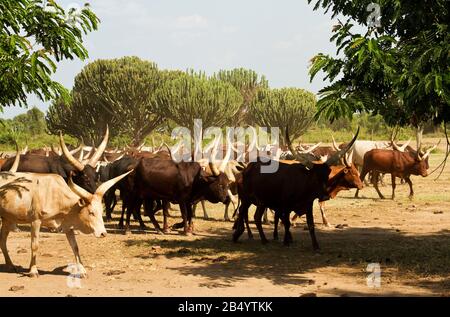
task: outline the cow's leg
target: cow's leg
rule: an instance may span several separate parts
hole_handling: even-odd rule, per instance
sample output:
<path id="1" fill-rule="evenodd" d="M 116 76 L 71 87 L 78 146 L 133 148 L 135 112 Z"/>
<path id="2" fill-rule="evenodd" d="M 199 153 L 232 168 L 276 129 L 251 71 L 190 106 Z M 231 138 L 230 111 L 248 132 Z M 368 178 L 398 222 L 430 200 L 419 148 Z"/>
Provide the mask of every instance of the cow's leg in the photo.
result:
<path id="1" fill-rule="evenodd" d="M 263 223 L 266 224 L 270 224 L 268 217 L 268 209 L 267 207 L 264 211 L 263 216 Z"/>
<path id="2" fill-rule="evenodd" d="M 290 229 L 290 220 L 289 218 L 290 212 L 286 211 L 280 211 L 281 213 L 282 218 L 285 230 L 284 240 L 283 243 L 285 246 L 289 246 L 293 241 L 292 234 L 291 236 Z M 279 211 L 276 211 L 276 215 L 278 212 Z"/>
<path id="3" fill-rule="evenodd" d="M 115 190 L 114 189 L 110 189 L 104 196 L 105 207 L 106 213 L 106 221 L 108 222 L 112 220 L 112 213 L 117 203 L 117 199 L 115 194 Z"/>
<path id="4" fill-rule="evenodd" d="M 360 180 L 363 181 L 368 173 L 369 173 L 369 170 L 363 167 L 363 168 L 360 175 Z M 355 194 L 355 198 L 359 198 L 359 191 L 361 190 L 357 189 Z"/>
<path id="5" fill-rule="evenodd" d="M 169 203 L 166 201 L 162 201 L 163 215 L 163 233 L 169 233 L 168 219 L 167 219 L 169 215 L 168 208 L 169 210 Z"/>
<path id="6" fill-rule="evenodd" d="M 230 221 L 229 215 L 228 212 L 229 207 L 230 203 L 230 201 L 229 201 L 225 204 L 224 219 L 226 221 Z"/>
<path id="7" fill-rule="evenodd" d="M 206 209 L 205 202 L 203 199 L 201 202 L 201 204 L 203 211 L 204 216 L 203 218 L 207 220 L 208 218 L 209 220 L 209 216 Z"/>
<path id="8" fill-rule="evenodd" d="M 17 270 L 13 264 L 9 255 L 7 247 L 7 240 L 9 233 L 15 228 L 16 224 L 9 221 L 4 218 L 2 218 L 2 223 L 0 235 L 0 247 L 4 256 L 5 260 L 6 267 L 8 271 L 13 271 L 17 272 Z"/>
<path id="9" fill-rule="evenodd" d="M 182 217 L 182 227 L 184 228 L 183 233 L 185 235 L 189 235 L 188 225 L 188 221 L 186 204 L 184 203 L 180 203 L 179 205 Z M 176 228 L 179 228 L 179 225 L 181 224 L 177 224 L 172 227 Z M 191 211 L 192 213 L 192 208 Z"/>
<path id="10" fill-rule="evenodd" d="M 306 215 L 308 227 L 312 242 L 313 248 L 314 250 L 318 250 L 320 249 L 315 235 L 314 221 L 313 214 L 313 205 L 312 203 L 308 206 L 307 210 Z"/>
<path id="11" fill-rule="evenodd" d="M 142 230 L 147 230 L 149 229 L 145 224 L 141 216 L 141 207 L 143 203 L 144 200 L 142 199 L 138 199 L 133 209 L 132 208 L 133 218 L 139 222 L 140 228 Z"/>
<path id="12" fill-rule="evenodd" d="M 413 185 L 409 175 L 407 176 L 405 176 L 405 180 L 408 184 L 410 188 L 410 193 L 409 197 L 411 200 L 414 196 Z"/>
<path id="13" fill-rule="evenodd" d="M 196 212 L 198 203 L 194 203 L 192 207 L 192 215 L 195 219 L 196 217 Z"/>
<path id="14" fill-rule="evenodd" d="M 378 194 L 381 199 L 385 199 L 385 198 L 379 189 L 378 184 L 379 176 L 379 172 L 377 171 L 373 171 L 374 175 L 373 183 L 374 187 L 376 190 Z"/>
<path id="15" fill-rule="evenodd" d="M 323 224 L 327 227 L 331 227 L 331 224 L 329 222 L 326 217 L 325 210 L 325 202 L 319 202 L 319 205 L 321 213 Z"/>
<path id="16" fill-rule="evenodd" d="M 123 224 L 124 220 L 124 215 L 127 208 L 128 203 L 128 199 L 127 199 L 124 197 L 123 196 L 122 203 L 122 208 L 121 215 L 118 226 L 119 229 L 123 229 L 124 228 Z"/>
<path id="17" fill-rule="evenodd" d="M 39 275 L 36 263 L 36 259 L 39 246 L 39 234 L 41 225 L 41 221 L 40 220 L 36 220 L 31 223 L 31 258 L 30 267 L 29 271 L 27 275 L 31 277 L 39 277 Z"/>
<path id="18" fill-rule="evenodd" d="M 249 225 L 248 212 L 247 212 L 244 219 L 245 220 L 245 224 L 248 236 L 248 239 L 252 240 L 253 239 L 253 235 Z"/>
<path id="19" fill-rule="evenodd" d="M 189 202 L 187 205 L 186 203 L 186 213 L 188 226 L 187 231 L 188 235 L 194 234 L 194 224 L 192 216 L 192 206 Z"/>
<path id="20" fill-rule="evenodd" d="M 278 231 L 279 219 L 279 215 L 276 211 L 274 217 L 274 226 L 273 239 L 276 241 L 280 240 L 279 239 Z"/>
<path id="21" fill-rule="evenodd" d="M 392 190 L 392 200 L 396 199 L 395 198 L 396 181 L 396 177 L 392 174 L 391 174 Z"/>
<path id="22" fill-rule="evenodd" d="M 255 213 L 254 218 L 255 224 L 259 232 L 260 237 L 263 244 L 267 244 L 268 242 L 267 238 L 265 236 L 262 225 L 262 217 L 266 208 L 262 206 L 258 206 Z"/>
<path id="23" fill-rule="evenodd" d="M 233 242 L 237 242 L 239 238 L 245 230 L 245 226 L 244 226 L 246 214 L 248 220 L 248 210 L 251 204 L 245 201 L 241 201 L 243 202 L 239 208 L 238 216 L 233 226 L 234 231 L 232 236 Z"/>
<path id="24" fill-rule="evenodd" d="M 69 230 L 65 232 L 66 234 L 67 239 L 72 249 L 73 253 L 75 257 L 75 263 L 76 267 L 75 268 L 75 272 L 71 272 L 71 274 L 75 274 L 81 278 L 85 278 L 87 277 L 87 273 L 83 265 L 79 254 L 79 250 L 73 229 L 69 229 Z"/>
<path id="25" fill-rule="evenodd" d="M 156 208 L 153 208 L 153 200 L 149 199 L 145 199 L 144 202 L 144 208 L 145 212 L 149 217 L 152 223 L 158 234 L 162 234 L 164 232 L 162 232 L 158 222 L 157 221 L 155 217 L 155 214 L 157 210 Z"/>

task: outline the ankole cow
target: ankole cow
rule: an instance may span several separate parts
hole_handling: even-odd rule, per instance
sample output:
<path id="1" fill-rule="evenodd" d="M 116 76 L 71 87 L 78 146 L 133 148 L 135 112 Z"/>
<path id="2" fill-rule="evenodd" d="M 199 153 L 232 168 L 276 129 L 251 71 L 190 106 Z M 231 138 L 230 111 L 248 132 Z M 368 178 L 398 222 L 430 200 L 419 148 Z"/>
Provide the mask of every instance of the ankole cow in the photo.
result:
<path id="1" fill-rule="evenodd" d="M 58 228 L 64 232 L 74 253 L 78 272 L 81 277 L 86 277 L 86 272 L 81 262 L 75 237 L 74 230 L 78 230 L 86 234 L 93 234 L 97 237 L 106 237 L 106 230 L 104 226 L 102 215 L 103 208 L 102 203 L 102 198 L 105 192 L 112 186 L 130 173 L 130 171 L 99 186 L 93 195 L 74 183 L 69 175 L 68 185 L 61 176 L 53 174 L 19 173 L 0 172 L 2 182 L 0 188 L 0 215 L 2 222 L 0 237 L 0 245 L 7 268 L 15 269 L 7 249 L 7 240 L 9 232 L 18 224 L 31 223 L 31 260 L 29 274 L 30 278 L 39 276 L 36 259 L 39 243 L 39 232 L 42 225 L 51 229 Z"/>

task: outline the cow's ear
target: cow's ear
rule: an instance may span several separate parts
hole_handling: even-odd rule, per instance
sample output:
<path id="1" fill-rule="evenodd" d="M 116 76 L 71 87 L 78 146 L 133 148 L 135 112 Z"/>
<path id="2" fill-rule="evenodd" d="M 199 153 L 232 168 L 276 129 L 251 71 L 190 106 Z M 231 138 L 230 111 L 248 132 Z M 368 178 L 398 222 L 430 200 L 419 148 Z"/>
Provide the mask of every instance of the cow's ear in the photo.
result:
<path id="1" fill-rule="evenodd" d="M 87 205 L 85 201 L 81 198 L 78 200 L 78 205 L 82 208 L 86 206 Z"/>
<path id="2" fill-rule="evenodd" d="M 346 169 L 345 167 L 344 172 L 346 175 L 349 171 L 349 169 L 347 168 Z"/>

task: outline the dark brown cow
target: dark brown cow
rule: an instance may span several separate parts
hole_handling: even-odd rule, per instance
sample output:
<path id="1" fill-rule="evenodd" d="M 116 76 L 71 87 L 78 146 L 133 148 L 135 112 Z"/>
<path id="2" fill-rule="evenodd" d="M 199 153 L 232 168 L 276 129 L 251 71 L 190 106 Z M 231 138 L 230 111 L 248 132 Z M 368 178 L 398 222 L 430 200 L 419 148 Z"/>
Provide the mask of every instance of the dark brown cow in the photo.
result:
<path id="1" fill-rule="evenodd" d="M 402 178 L 408 183 L 410 189 L 410 193 L 409 197 L 412 198 L 414 194 L 412 183 L 409 175 L 419 175 L 423 177 L 428 176 L 428 168 L 429 170 L 428 158 L 430 154 L 437 146 L 437 145 L 429 149 L 424 153 L 420 151 L 408 152 L 401 152 L 397 150 L 391 150 L 375 149 L 365 153 L 364 160 L 363 170 L 361 174 L 362 181 L 368 173 L 372 171 L 374 172 L 374 176 L 372 182 L 381 200 L 385 198 L 380 191 L 378 187 L 378 178 L 380 173 L 387 173 L 391 174 L 392 186 L 392 199 L 395 199 L 395 190 L 396 186 L 395 177 Z M 358 195 L 359 189 L 356 194 L 356 197 Z"/>
<path id="2" fill-rule="evenodd" d="M 268 163 L 258 162 L 252 162 L 242 171 L 242 182 L 238 182 L 238 191 L 241 202 L 239 209 L 239 214 L 234 226 L 233 241 L 237 241 L 245 229 L 244 225 L 248 214 L 249 207 L 253 204 L 257 206 L 254 218 L 262 243 L 267 242 L 261 223 L 261 219 L 265 209 L 270 208 L 282 218 L 285 229 L 284 243 L 287 245 L 293 240 L 289 230 L 290 224 L 289 213 L 294 210 L 300 216 L 306 213 L 308 226 L 314 250 L 320 249 L 315 236 L 313 213 L 313 203 L 315 199 L 324 200 L 329 200 L 328 181 L 331 170 L 330 166 L 334 166 L 347 152 L 356 140 L 360 129 L 347 148 L 338 152 L 322 164 L 316 164 L 299 155 L 296 157 L 302 164 L 291 164 L 280 163 L 278 169 L 273 173 L 262 173 L 262 167 Z M 286 128 L 286 141 L 290 144 L 288 133 Z M 296 153 L 290 145 L 291 153 Z"/>
<path id="3" fill-rule="evenodd" d="M 156 229 L 160 232 L 161 230 L 157 222 L 154 217 L 154 211 L 147 209 L 151 206 L 145 202 L 157 200 L 161 200 L 179 204 L 183 220 L 184 233 L 189 234 L 193 233 L 192 210 L 192 204 L 202 198 L 214 203 L 222 202 L 226 202 L 228 195 L 229 185 L 229 181 L 227 177 L 224 173 L 216 174 L 212 176 L 207 175 L 198 162 L 184 162 L 176 163 L 171 160 L 165 160 L 150 158 L 142 158 L 137 165 L 132 177 L 130 174 L 129 180 L 132 184 L 132 191 L 130 201 L 130 207 L 132 211 L 136 209 L 135 204 L 140 204 L 144 200 L 144 207 L 152 222 Z"/>

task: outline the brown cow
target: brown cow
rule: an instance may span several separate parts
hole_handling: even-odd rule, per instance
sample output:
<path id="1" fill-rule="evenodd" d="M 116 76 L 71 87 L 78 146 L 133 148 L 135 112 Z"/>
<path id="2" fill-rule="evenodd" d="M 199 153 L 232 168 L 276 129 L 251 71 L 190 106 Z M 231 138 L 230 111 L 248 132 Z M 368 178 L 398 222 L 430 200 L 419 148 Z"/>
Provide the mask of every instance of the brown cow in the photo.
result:
<path id="1" fill-rule="evenodd" d="M 395 179 L 396 177 L 403 178 L 408 184 L 410 188 L 410 193 L 409 197 L 412 198 L 414 194 L 410 175 L 419 175 L 423 177 L 428 176 L 428 168 L 429 170 L 428 158 L 430 154 L 437 146 L 437 144 L 427 150 L 423 155 L 423 151 L 409 152 L 403 152 L 396 150 L 375 149 L 365 153 L 363 169 L 361 175 L 361 181 L 369 172 L 374 171 L 374 176 L 372 182 L 381 200 L 385 198 L 380 191 L 378 187 L 378 178 L 380 173 L 387 173 L 391 174 L 392 186 L 392 199 L 395 199 L 395 190 L 396 186 Z M 355 196 L 356 198 L 358 196 L 359 190 L 358 190 Z"/>

